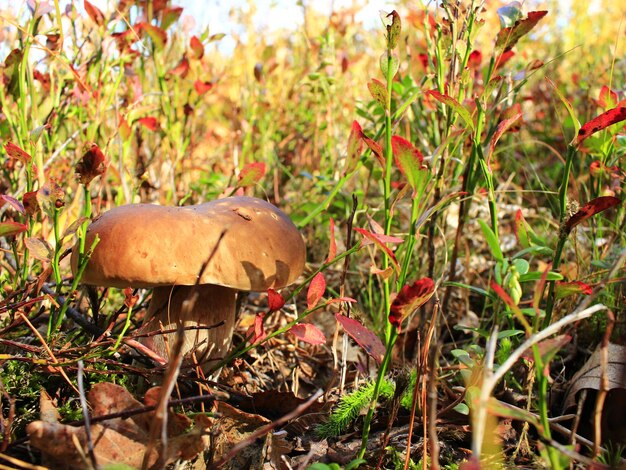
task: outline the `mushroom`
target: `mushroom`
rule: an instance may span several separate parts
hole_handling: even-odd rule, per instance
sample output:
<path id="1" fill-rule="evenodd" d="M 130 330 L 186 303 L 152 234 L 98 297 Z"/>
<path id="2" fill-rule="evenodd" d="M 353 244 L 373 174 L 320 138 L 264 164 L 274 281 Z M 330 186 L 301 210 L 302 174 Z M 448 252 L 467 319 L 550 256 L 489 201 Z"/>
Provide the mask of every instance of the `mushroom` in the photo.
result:
<path id="1" fill-rule="evenodd" d="M 186 329 L 182 354 L 193 351 L 205 371 L 228 352 L 234 327 L 237 291 L 264 291 L 270 288 L 280 288 L 293 283 L 302 272 L 305 261 L 305 246 L 301 235 L 287 216 L 273 205 L 260 199 L 248 197 L 230 197 L 193 206 L 169 207 L 146 204 L 133 204 L 116 207 L 103 214 L 89 225 L 86 235 L 86 246 L 91 246 L 96 234 L 100 239 L 88 262 L 81 279 L 86 284 L 122 288 L 154 288 L 151 302 L 143 322 L 148 331 L 176 329 L 178 325 L 208 328 Z M 173 333 L 152 336 L 142 341 L 163 358 L 168 359 L 168 344 L 173 344 Z M 79 252 L 75 247 L 72 256 L 72 269 L 76 272 Z M 197 298 L 190 308 L 182 305 L 195 294 Z"/>

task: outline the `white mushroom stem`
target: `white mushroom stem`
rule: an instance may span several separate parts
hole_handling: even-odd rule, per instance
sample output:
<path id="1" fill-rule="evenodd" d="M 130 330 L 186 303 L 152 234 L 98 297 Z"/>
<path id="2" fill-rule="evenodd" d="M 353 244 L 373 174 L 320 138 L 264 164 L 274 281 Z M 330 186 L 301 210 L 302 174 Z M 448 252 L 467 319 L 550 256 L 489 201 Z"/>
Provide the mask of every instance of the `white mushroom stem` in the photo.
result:
<path id="1" fill-rule="evenodd" d="M 144 321 L 148 331 L 169 330 L 176 329 L 180 323 L 185 327 L 204 327 L 202 328 L 186 330 L 182 352 L 184 356 L 194 350 L 196 360 L 201 363 L 204 372 L 227 354 L 234 328 L 236 305 L 236 290 L 216 285 L 205 284 L 194 286 L 167 286 L 154 288 L 151 302 Z M 175 340 L 175 333 L 167 333 L 144 338 L 141 342 L 164 358 L 169 359 L 168 353 Z M 192 299 L 197 292 L 195 303 Z M 188 305 L 184 302 L 188 300 L 192 301 Z"/>

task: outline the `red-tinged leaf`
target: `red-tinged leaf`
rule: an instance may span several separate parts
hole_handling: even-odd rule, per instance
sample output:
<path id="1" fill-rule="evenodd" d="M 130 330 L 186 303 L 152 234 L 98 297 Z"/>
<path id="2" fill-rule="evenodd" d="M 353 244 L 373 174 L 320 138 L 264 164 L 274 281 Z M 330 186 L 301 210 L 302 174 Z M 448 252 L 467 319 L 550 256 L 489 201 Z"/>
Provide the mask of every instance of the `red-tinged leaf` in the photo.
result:
<path id="1" fill-rule="evenodd" d="M 89 185 L 92 180 L 97 177 L 102 175 L 106 171 L 107 163 L 104 154 L 97 144 L 93 143 L 87 146 L 87 149 L 84 153 L 81 159 L 75 167 L 75 171 L 79 178 L 80 184 Z"/>
<path id="2" fill-rule="evenodd" d="M 603 162 L 599 160 L 596 160 L 591 163 L 589 167 L 589 171 L 592 176 L 596 178 L 603 176 L 607 170 L 606 166 Z"/>
<path id="3" fill-rule="evenodd" d="M 161 12 L 161 21 L 160 25 L 163 30 L 166 30 L 179 19 L 183 11 L 183 7 L 174 6 L 176 7 L 168 7 L 164 8 Z"/>
<path id="4" fill-rule="evenodd" d="M 186 56 L 183 56 L 180 62 L 173 68 L 168 71 L 168 75 L 178 76 L 179 77 L 184 78 L 188 75 L 190 68 L 189 61 Z"/>
<path id="5" fill-rule="evenodd" d="M 250 341 L 251 344 L 256 344 L 264 340 L 267 336 L 266 332 L 265 332 L 263 323 L 265 315 L 265 313 L 257 313 L 253 325 L 249 327 L 246 334 L 247 338 L 251 336 Z"/>
<path id="6" fill-rule="evenodd" d="M 386 26 L 387 32 L 387 49 L 390 50 L 394 49 L 397 45 L 399 37 L 401 33 L 401 19 L 399 15 L 395 9 L 389 15 L 388 13 L 387 18 L 391 17 L 391 24 Z"/>
<path id="7" fill-rule="evenodd" d="M 369 270 L 371 274 L 379 276 L 383 279 L 389 279 L 392 275 L 394 271 L 394 270 L 393 266 L 390 266 L 385 269 L 381 269 L 375 266 L 376 265 L 371 265 Z"/>
<path id="8" fill-rule="evenodd" d="M 502 67 L 513 57 L 515 56 L 515 52 L 511 50 L 504 52 L 498 56 L 495 62 L 495 68 L 494 66 L 495 71 L 499 70 Z"/>
<path id="9" fill-rule="evenodd" d="M 603 109 L 612 108 L 616 106 L 618 102 L 618 97 L 617 93 L 610 89 L 608 86 L 604 85 L 601 89 L 599 95 L 598 103 Z"/>
<path id="10" fill-rule="evenodd" d="M 282 295 L 275 290 L 270 287 L 267 292 L 268 296 L 268 300 L 269 312 L 279 311 L 285 304 L 285 300 Z"/>
<path id="11" fill-rule="evenodd" d="M 330 235 L 329 233 L 329 247 L 328 256 L 325 262 L 328 263 L 336 257 L 337 247 L 335 236 L 335 223 L 333 218 L 331 216 L 329 226 Z"/>
<path id="12" fill-rule="evenodd" d="M 32 191 L 30 192 L 26 192 L 22 197 L 22 202 L 27 215 L 31 216 L 35 214 L 39 209 L 39 203 L 37 199 L 37 191 Z"/>
<path id="13" fill-rule="evenodd" d="M 344 174 L 349 174 L 355 170 L 362 154 L 364 145 L 362 128 L 356 120 L 354 120 L 352 125 L 350 134 L 348 138 L 347 153 L 344 171 Z"/>
<path id="14" fill-rule="evenodd" d="M 335 315 L 337 320 L 341 325 L 346 333 L 369 355 L 375 360 L 377 364 L 382 364 L 381 363 L 386 351 L 385 347 L 379 337 L 356 320 L 337 313 Z"/>
<path id="15" fill-rule="evenodd" d="M 470 54 L 469 56 L 467 65 L 470 69 L 474 70 L 478 70 L 480 67 L 482 63 L 482 55 L 481 51 L 477 50 L 473 50 Z"/>
<path id="16" fill-rule="evenodd" d="M 581 281 L 573 281 L 569 282 L 557 282 L 555 291 L 556 299 L 561 299 L 573 295 L 579 294 L 586 295 L 590 295 L 593 290 L 591 286 Z"/>
<path id="17" fill-rule="evenodd" d="M 626 106 L 619 106 L 603 113 L 584 124 L 580 129 L 576 138 L 575 145 L 579 145 L 583 141 L 595 133 L 600 131 L 612 125 L 620 122 L 626 120 Z"/>
<path id="18" fill-rule="evenodd" d="M 435 287 L 434 281 L 430 278 L 426 277 L 418 280 L 411 284 L 405 285 L 396 296 L 392 303 L 390 308 L 389 321 L 394 326 L 399 329 L 406 318 L 417 309 L 425 304 L 434 293 Z"/>
<path id="19" fill-rule="evenodd" d="M 49 179 L 37 192 L 36 195 L 37 201 L 42 208 L 50 215 L 55 211 L 53 210 L 62 208 L 65 204 L 64 200 L 65 194 L 60 185 L 53 179 Z"/>
<path id="20" fill-rule="evenodd" d="M 11 142 L 7 142 L 4 146 L 5 150 L 9 157 L 16 159 L 25 164 L 29 163 L 32 159 L 31 155 L 16 145 Z"/>
<path id="21" fill-rule="evenodd" d="M 392 148 L 396 164 L 406 179 L 413 190 L 414 194 L 421 193 L 428 178 L 429 173 L 427 168 L 423 163 L 423 157 L 420 151 L 404 138 L 394 135 L 391 140 Z"/>
<path id="22" fill-rule="evenodd" d="M 365 229 L 359 228 L 354 228 L 354 230 L 358 232 L 364 236 L 366 240 L 375 244 L 384 251 L 389 260 L 392 264 L 396 272 L 399 272 L 399 265 L 394 253 L 384 244 L 389 242 L 396 243 L 400 243 L 398 240 L 404 241 L 396 237 L 391 237 L 387 235 L 374 234 Z"/>
<path id="23" fill-rule="evenodd" d="M 208 81 L 195 80 L 194 84 L 194 88 L 198 94 L 198 95 L 202 95 L 206 93 L 211 90 L 214 86 L 212 82 Z"/>
<path id="24" fill-rule="evenodd" d="M 594 215 L 617 205 L 621 204 L 621 199 L 611 196 L 601 196 L 590 201 L 586 204 L 577 212 L 573 216 L 569 218 L 565 224 L 564 229 L 569 234 L 573 228 Z"/>
<path id="25" fill-rule="evenodd" d="M 470 129 L 474 130 L 474 124 L 470 113 L 468 109 L 466 108 L 455 99 L 446 94 L 443 94 L 436 90 L 430 90 L 425 93 L 431 96 L 438 101 L 448 106 L 454 110 L 461 118 Z"/>
<path id="26" fill-rule="evenodd" d="M 124 302 L 125 306 L 129 309 L 132 309 L 137 303 L 139 299 L 139 296 L 133 294 L 133 289 L 129 287 L 123 290 L 124 298 L 125 296 Z"/>
<path id="27" fill-rule="evenodd" d="M 387 90 L 384 84 L 380 81 L 376 79 L 372 79 L 367 85 L 371 95 L 384 109 L 386 106 L 388 95 Z"/>
<path id="28" fill-rule="evenodd" d="M 496 50 L 506 52 L 512 49 L 519 40 L 525 35 L 529 33 L 548 12 L 546 11 L 533 11 L 528 13 L 528 17 L 516 21 L 514 25 L 510 27 L 501 29 L 497 35 L 495 48 Z"/>
<path id="29" fill-rule="evenodd" d="M 502 120 L 498 125 L 496 131 L 490 140 L 488 153 L 486 158 L 487 164 L 490 168 L 490 161 L 494 151 L 497 143 L 501 136 L 511 127 L 516 123 L 516 121 L 522 117 L 522 113 L 519 113 L 507 119 Z"/>
<path id="30" fill-rule="evenodd" d="M 26 247 L 29 251 L 31 256 L 39 260 L 44 262 L 48 262 L 52 257 L 52 250 L 49 244 L 45 240 L 37 238 L 25 238 L 24 243 Z"/>
<path id="31" fill-rule="evenodd" d="M 501 300 L 510 308 L 515 310 L 519 308 L 517 304 L 504 289 L 504 288 L 494 281 L 491 282 L 491 287 Z"/>
<path id="32" fill-rule="evenodd" d="M 21 214 L 25 214 L 26 212 L 23 204 L 18 200 L 11 196 L 7 195 L 0 195 L 0 200 L 2 200 L 6 203 L 7 203 L 15 210 L 21 213 Z M 2 206 L 1 204 L 0 207 Z"/>
<path id="33" fill-rule="evenodd" d="M 167 33 L 161 28 L 153 25 L 149 23 L 144 22 L 139 24 L 141 30 L 145 31 L 151 39 L 155 46 L 155 50 L 160 50 L 164 47 L 167 42 Z"/>
<path id="34" fill-rule="evenodd" d="M 480 462 L 479 458 L 474 456 L 471 456 L 469 460 L 462 462 L 459 467 L 459 470 L 484 470 L 481 465 Z"/>
<path id="35" fill-rule="evenodd" d="M 84 8 L 91 20 L 99 26 L 102 26 L 105 22 L 105 18 L 103 12 L 97 7 L 91 3 L 87 0 L 84 0 Z"/>
<path id="36" fill-rule="evenodd" d="M 241 170 L 239 174 L 237 186 L 239 188 L 243 188 L 247 187 L 252 186 L 258 183 L 265 174 L 266 170 L 265 164 L 261 162 L 253 162 L 245 165 Z"/>
<path id="37" fill-rule="evenodd" d="M 326 343 L 326 338 L 323 332 L 318 328 L 314 325 L 309 323 L 301 323 L 299 324 L 293 325 L 289 331 L 301 341 L 314 345 L 321 345 Z"/>
<path id="38" fill-rule="evenodd" d="M 383 174 L 384 174 L 386 167 L 385 163 L 385 159 L 383 155 L 383 151 L 382 146 L 372 139 L 368 137 L 364 134 L 362 134 L 362 138 L 365 143 L 372 152 L 380 164 L 383 170 Z"/>
<path id="39" fill-rule="evenodd" d="M 530 240 L 527 228 L 527 224 L 523 216 L 521 209 L 518 209 L 515 216 L 514 232 L 517 239 L 519 245 L 523 248 L 530 248 Z"/>
<path id="40" fill-rule="evenodd" d="M 0 223 L 0 237 L 14 236 L 27 230 L 28 226 L 24 224 L 12 221 L 6 221 Z"/>
<path id="41" fill-rule="evenodd" d="M 157 118 L 152 116 L 146 116 L 138 119 L 137 118 L 137 122 L 145 128 L 151 131 L 156 131 L 159 127 Z"/>
<path id="42" fill-rule="evenodd" d="M 191 37 L 190 42 L 190 47 L 192 54 L 192 58 L 199 60 L 204 56 L 204 46 L 198 37 L 194 35 L 194 36 Z"/>
<path id="43" fill-rule="evenodd" d="M 315 275 L 310 284 L 307 293 L 307 309 L 309 310 L 314 308 L 318 303 L 323 296 L 326 288 L 326 282 L 324 277 L 321 272 Z"/>

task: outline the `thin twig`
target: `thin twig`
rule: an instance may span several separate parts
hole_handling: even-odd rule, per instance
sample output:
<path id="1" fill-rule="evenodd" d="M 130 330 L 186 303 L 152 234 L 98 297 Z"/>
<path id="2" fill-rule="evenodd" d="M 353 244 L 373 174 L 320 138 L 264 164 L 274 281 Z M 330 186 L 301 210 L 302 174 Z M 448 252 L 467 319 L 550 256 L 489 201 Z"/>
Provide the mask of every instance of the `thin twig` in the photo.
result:
<path id="1" fill-rule="evenodd" d="M 18 311 L 17 314 L 21 316 L 22 318 L 27 324 L 31 330 L 39 340 L 44 348 L 51 358 L 55 364 L 59 364 L 59 362 L 56 358 L 52 351 L 49 347 L 44 339 L 36 328 L 32 324 L 24 313 Z M 74 385 L 69 378 L 66 373 L 61 367 L 57 367 L 60 373 L 74 391 L 79 395 L 79 390 Z"/>
<path id="2" fill-rule="evenodd" d="M 92 438 L 90 421 L 89 416 L 89 411 L 87 401 L 85 394 L 83 379 L 84 377 L 83 370 L 84 372 L 84 365 L 82 360 L 78 360 L 78 366 L 77 379 L 79 391 L 79 396 L 84 418 L 84 427 L 87 440 L 88 454 L 89 458 L 94 469 L 98 469 L 99 468 L 96 457 Z"/>

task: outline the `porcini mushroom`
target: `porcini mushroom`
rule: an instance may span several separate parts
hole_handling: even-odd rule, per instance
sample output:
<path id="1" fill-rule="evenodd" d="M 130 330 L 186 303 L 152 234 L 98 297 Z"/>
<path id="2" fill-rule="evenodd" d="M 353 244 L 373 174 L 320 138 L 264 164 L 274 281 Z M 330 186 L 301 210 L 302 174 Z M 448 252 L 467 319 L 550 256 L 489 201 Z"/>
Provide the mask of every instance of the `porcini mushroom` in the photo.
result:
<path id="1" fill-rule="evenodd" d="M 225 355 L 229 347 L 234 327 L 237 291 L 264 291 L 270 288 L 281 288 L 294 282 L 303 270 L 305 259 L 305 246 L 301 235 L 287 216 L 273 205 L 260 199 L 248 197 L 230 197 L 193 206 L 169 207 L 146 204 L 132 204 L 113 208 L 92 222 L 88 227 L 85 246 L 90 246 L 96 234 L 100 240 L 88 262 L 81 280 L 85 284 L 123 288 L 154 288 L 151 302 L 143 324 L 151 320 L 149 330 L 176 329 L 177 325 L 207 327 L 219 324 L 216 328 L 186 330 L 183 353 L 194 351 L 197 360 L 202 361 L 205 369 Z M 173 334 L 155 335 L 144 342 L 163 358 L 168 358 L 168 344 L 173 344 Z M 183 303 L 196 292 L 197 297 L 191 309 L 183 307 Z M 76 247 L 72 256 L 72 268 L 76 272 L 78 256 Z"/>

